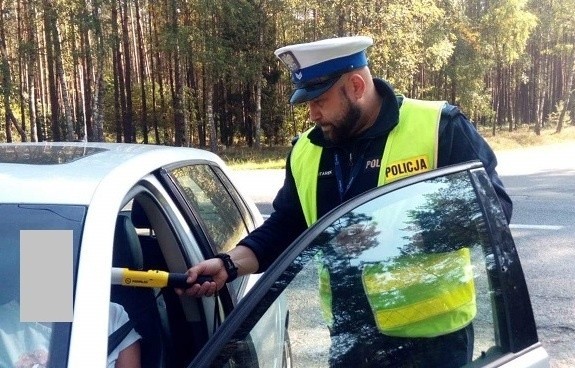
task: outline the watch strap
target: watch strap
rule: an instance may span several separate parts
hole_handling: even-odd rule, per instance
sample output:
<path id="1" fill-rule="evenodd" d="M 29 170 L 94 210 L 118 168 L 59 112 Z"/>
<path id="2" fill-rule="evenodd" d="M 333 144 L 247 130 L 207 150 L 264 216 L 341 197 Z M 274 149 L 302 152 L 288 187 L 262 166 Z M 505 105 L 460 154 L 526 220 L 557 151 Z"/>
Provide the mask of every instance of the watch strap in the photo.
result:
<path id="1" fill-rule="evenodd" d="M 226 282 L 227 283 L 234 281 L 238 276 L 238 269 L 233 262 L 228 254 L 224 253 L 219 253 L 214 256 L 214 258 L 218 258 L 222 260 L 224 265 L 224 267 L 228 275 Z"/>

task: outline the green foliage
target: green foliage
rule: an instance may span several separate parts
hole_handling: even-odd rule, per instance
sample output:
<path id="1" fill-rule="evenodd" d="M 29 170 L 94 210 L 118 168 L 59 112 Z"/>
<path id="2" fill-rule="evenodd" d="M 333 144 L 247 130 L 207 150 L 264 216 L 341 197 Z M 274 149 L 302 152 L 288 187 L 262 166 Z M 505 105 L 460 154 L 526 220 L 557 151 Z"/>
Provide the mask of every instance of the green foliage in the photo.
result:
<path id="1" fill-rule="evenodd" d="M 453 54 L 455 48 L 455 44 L 447 36 L 441 40 L 439 40 L 426 49 L 426 54 L 427 64 L 429 65 L 430 69 L 434 71 L 438 71 L 446 65 Z"/>
<path id="2" fill-rule="evenodd" d="M 512 63 L 519 59 L 524 51 L 528 39 L 537 23 L 537 17 L 529 11 L 525 10 L 527 0 L 498 0 L 487 11 L 481 20 L 485 42 L 485 51 L 487 55 L 491 55 L 495 58 L 496 62 Z"/>
<path id="3" fill-rule="evenodd" d="M 487 121 L 512 109 L 509 99 L 517 99 L 515 111 L 530 111 L 518 121 L 534 123 L 535 112 L 553 121 L 557 108 L 553 110 L 567 88 L 564 70 L 575 41 L 575 0 L 385 0 L 177 0 L 161 1 L 137 0 L 140 11 L 143 45 L 136 44 L 136 1 L 122 2 L 107 0 L 59 0 L 53 1 L 4 2 L 3 15 L 6 52 L 2 73 L 11 79 L 2 83 L 2 89 L 9 88 L 11 108 L 17 119 L 23 109 L 27 115 L 28 81 L 22 78 L 32 71 L 27 63 L 32 62 L 36 69 L 35 86 L 43 121 L 49 126 L 52 115 L 50 103 L 52 96 L 62 105 L 64 97 L 73 100 L 76 125 L 83 126 L 83 106 L 77 106 L 94 94 L 97 53 L 101 45 L 105 83 L 103 110 L 106 137 L 116 138 L 114 68 L 118 65 L 131 72 L 132 113 L 140 142 L 144 124 L 143 103 L 139 85 L 139 56 L 143 57 L 147 112 L 145 124 L 150 131 L 157 123 L 161 144 L 176 141 L 174 101 L 176 97 L 182 101 L 194 145 L 208 145 L 210 139 L 207 111 L 211 109 L 218 141 L 226 145 L 252 144 L 257 135 L 261 133 L 264 145 L 283 145 L 310 126 L 305 106 L 290 107 L 287 103 L 291 89 L 289 73 L 272 53 L 277 47 L 329 37 L 361 34 L 374 37 L 374 46 L 367 50 L 373 74 L 388 80 L 401 93 L 418 98 L 444 99 L 457 104 L 475 121 Z M 54 91 L 47 91 L 48 79 L 47 51 L 43 20 L 52 15 L 57 22 L 64 75 Z M 112 8 L 121 16 L 127 5 L 128 31 L 125 35 L 119 21 L 112 17 Z M 497 84 L 499 76 L 495 71 L 509 79 L 504 86 Z M 261 129 L 256 133 L 256 118 L 261 111 Z M 60 95 L 63 84 L 69 90 L 69 97 Z M 124 65 L 128 51 L 131 57 L 131 65 Z M 504 119 L 513 119 L 512 113 L 507 113 Z"/>
<path id="4" fill-rule="evenodd" d="M 293 107 L 292 113 L 293 129 L 290 131 L 293 133 L 292 137 L 296 136 L 304 132 L 310 128 L 314 125 L 309 119 L 309 113 L 306 106 L 301 104 Z"/>

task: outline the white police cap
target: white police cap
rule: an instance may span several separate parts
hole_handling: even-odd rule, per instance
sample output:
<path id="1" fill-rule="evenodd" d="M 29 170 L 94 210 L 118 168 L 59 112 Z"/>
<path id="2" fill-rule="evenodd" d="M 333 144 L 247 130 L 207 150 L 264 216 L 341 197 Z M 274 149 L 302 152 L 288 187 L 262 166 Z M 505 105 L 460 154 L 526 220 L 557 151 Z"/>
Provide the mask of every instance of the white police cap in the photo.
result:
<path id="1" fill-rule="evenodd" d="M 291 70 L 292 80 L 295 89 L 290 99 L 290 103 L 296 104 L 308 101 L 318 97 L 325 92 L 338 80 L 341 75 L 350 71 L 367 65 L 366 49 L 373 44 L 372 38 L 364 36 L 352 36 L 327 39 L 313 42 L 291 45 L 279 48 L 273 53 Z"/>

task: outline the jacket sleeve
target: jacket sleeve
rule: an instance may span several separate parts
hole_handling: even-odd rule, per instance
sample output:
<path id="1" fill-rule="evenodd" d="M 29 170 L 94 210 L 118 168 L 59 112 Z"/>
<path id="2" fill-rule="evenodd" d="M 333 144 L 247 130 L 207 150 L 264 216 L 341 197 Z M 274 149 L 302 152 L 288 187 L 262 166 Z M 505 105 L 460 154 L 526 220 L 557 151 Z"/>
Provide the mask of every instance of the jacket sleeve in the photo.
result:
<path id="1" fill-rule="evenodd" d="M 442 112 L 439 131 L 438 167 L 461 163 L 474 160 L 480 160 L 483 164 L 496 192 L 508 222 L 509 224 L 512 214 L 512 201 L 507 193 L 503 184 L 496 171 L 497 159 L 492 149 L 467 118 L 458 108 L 452 105 L 447 105 Z"/>
<path id="2" fill-rule="evenodd" d="M 278 192 L 273 202 L 273 211 L 268 219 L 260 226 L 238 243 L 249 248 L 255 253 L 258 260 L 260 269 L 256 272 L 264 272 L 275 259 L 303 232 L 307 229 L 307 226 L 297 193 L 293 176 L 291 172 L 289 156 L 286 163 L 286 174 L 283 185 Z"/>

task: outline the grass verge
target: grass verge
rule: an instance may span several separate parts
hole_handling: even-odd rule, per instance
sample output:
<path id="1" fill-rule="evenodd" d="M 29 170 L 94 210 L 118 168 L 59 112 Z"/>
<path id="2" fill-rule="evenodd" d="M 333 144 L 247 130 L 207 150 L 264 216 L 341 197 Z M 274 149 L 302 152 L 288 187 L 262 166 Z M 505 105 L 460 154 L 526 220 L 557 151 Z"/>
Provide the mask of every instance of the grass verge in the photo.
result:
<path id="1" fill-rule="evenodd" d="M 231 147 L 219 152 L 220 157 L 224 160 L 229 167 L 233 169 L 253 170 L 260 169 L 283 169 L 285 166 L 285 162 L 291 146 L 277 146 L 273 147 L 264 147 L 257 149 L 246 147 Z"/>
<path id="2" fill-rule="evenodd" d="M 499 151 L 515 149 L 528 147 L 560 143 L 571 142 L 575 143 L 575 126 L 571 125 L 563 128 L 560 134 L 555 133 L 555 127 L 542 130 L 540 135 L 536 135 L 532 129 L 524 128 L 520 128 L 512 132 L 504 131 L 499 132 L 494 136 L 489 132 L 481 132 L 485 139 L 496 152 Z"/>

